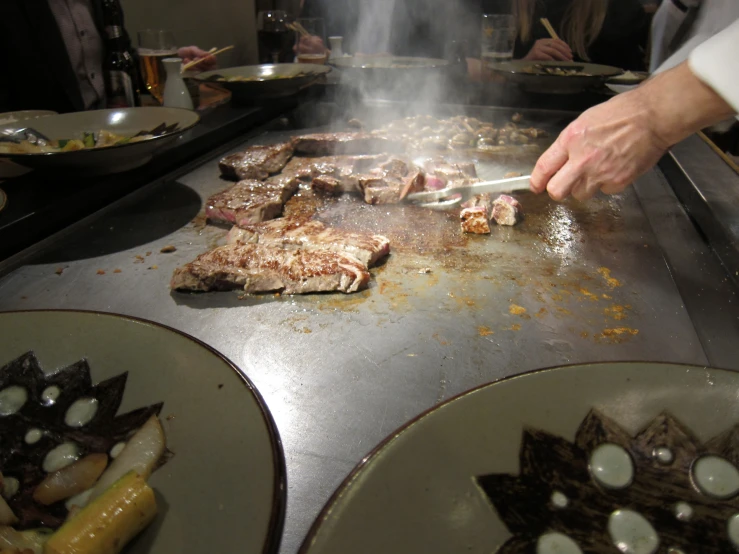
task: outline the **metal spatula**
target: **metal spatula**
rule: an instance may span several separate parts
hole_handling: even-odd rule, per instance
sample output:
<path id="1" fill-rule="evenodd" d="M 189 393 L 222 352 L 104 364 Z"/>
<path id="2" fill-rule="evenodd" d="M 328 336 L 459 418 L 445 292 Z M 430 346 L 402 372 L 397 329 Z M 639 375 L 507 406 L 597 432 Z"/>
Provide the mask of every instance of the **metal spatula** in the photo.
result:
<path id="1" fill-rule="evenodd" d="M 521 190 L 529 190 L 530 175 L 518 177 L 487 181 L 466 185 L 449 187 L 435 191 L 431 191 L 409 194 L 405 199 L 418 204 L 423 207 L 433 209 L 446 209 L 457 206 L 463 202 L 478 194 L 486 193 L 499 194 Z M 460 195 L 454 199 L 442 200 L 453 195 Z"/>

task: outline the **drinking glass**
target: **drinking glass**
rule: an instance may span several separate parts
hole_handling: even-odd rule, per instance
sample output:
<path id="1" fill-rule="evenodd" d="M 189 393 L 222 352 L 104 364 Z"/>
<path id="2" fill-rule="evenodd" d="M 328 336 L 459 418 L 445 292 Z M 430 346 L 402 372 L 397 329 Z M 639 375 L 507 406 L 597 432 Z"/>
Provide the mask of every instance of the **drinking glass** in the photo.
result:
<path id="1" fill-rule="evenodd" d="M 512 59 L 516 35 L 517 33 L 514 15 L 502 14 L 484 14 L 482 17 L 482 56 L 484 61 L 491 62 L 507 61 Z"/>
<path id="2" fill-rule="evenodd" d="M 328 55 L 328 51 L 326 47 L 325 26 L 323 18 L 300 18 L 295 20 L 294 25 L 297 31 L 295 38 L 295 48 L 298 63 L 326 64 Z"/>
<path id="3" fill-rule="evenodd" d="M 138 51 L 141 67 L 141 73 L 148 92 L 162 105 L 163 90 L 166 79 L 166 73 L 163 63 L 164 58 L 177 57 L 177 48 L 172 31 L 154 29 L 138 31 Z"/>
<path id="4" fill-rule="evenodd" d="M 257 26 L 260 51 L 264 51 L 268 54 L 269 58 L 260 55 L 260 61 L 271 61 L 271 63 L 280 63 L 280 56 L 289 44 L 289 31 L 287 25 L 287 17 L 285 12 L 281 10 L 270 10 L 268 11 L 259 11 L 257 19 Z"/>

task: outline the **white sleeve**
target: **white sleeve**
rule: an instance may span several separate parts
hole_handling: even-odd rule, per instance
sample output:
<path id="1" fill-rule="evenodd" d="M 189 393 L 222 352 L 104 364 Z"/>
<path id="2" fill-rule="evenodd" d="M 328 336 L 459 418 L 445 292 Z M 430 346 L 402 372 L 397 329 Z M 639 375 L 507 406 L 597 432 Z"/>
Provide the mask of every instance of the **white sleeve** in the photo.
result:
<path id="1" fill-rule="evenodd" d="M 691 53 L 689 59 L 689 65 L 694 74 L 724 99 L 735 111 L 739 113 L 739 19 L 725 29 L 696 47 Z"/>

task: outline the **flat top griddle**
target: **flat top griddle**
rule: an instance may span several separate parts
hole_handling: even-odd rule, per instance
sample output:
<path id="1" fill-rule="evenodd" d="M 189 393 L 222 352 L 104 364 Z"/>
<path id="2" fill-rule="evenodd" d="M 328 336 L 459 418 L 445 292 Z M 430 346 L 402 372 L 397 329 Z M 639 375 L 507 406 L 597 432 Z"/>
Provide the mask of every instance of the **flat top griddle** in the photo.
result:
<path id="1" fill-rule="evenodd" d="M 369 289 L 356 295 L 330 294 L 302 296 L 169 293 L 168 284 L 173 269 L 223 241 L 226 229 L 205 224 L 202 207 L 207 196 L 231 185 L 219 178 L 216 157 L 175 182 L 169 182 L 105 215 L 93 225 L 77 232 L 56 249 L 0 279 L 0 309 L 73 308 L 118 312 L 151 319 L 181 329 L 214 346 L 236 363 L 259 388 L 275 418 L 286 452 L 289 485 L 287 519 L 281 552 L 294 553 L 321 507 L 352 467 L 384 437 L 412 417 L 452 395 L 501 377 L 548 366 L 611 360 L 668 361 L 706 365 L 711 361 L 701 341 L 705 334 L 685 307 L 699 292 L 689 286 L 727 286 L 714 259 L 696 252 L 702 243 L 679 206 L 655 170 L 620 196 L 597 198 L 587 203 L 554 203 L 545 196 L 517 195 L 526 214 L 524 222 L 515 228 L 496 227 L 490 236 L 462 236 L 456 216 L 408 206 L 369 206 L 345 197 L 325 203 L 304 191 L 288 203 L 287 212 L 309 209 L 320 202 L 320 220 L 345 228 L 383 233 L 391 239 L 392 253 L 385 263 L 376 269 Z M 530 171 L 536 158 L 484 160 L 478 164 L 481 176 L 493 178 L 509 171 Z M 306 122 L 306 111 L 275 122 L 275 130 L 253 141 L 271 144 L 299 131 L 289 128 Z M 702 264 L 677 284 L 666 261 L 673 251 L 692 256 Z M 524 111 L 525 121 L 557 131 L 567 122 L 562 114 Z M 708 290 L 700 300 L 705 309 L 733 310 Z M 663 195 L 642 207 L 639 188 L 646 185 Z M 479 108 L 476 115 L 508 119 L 513 112 Z M 714 341 L 731 340 L 732 328 L 715 328 Z M 160 252 L 168 244 L 177 247 L 174 253 Z M 662 232 L 671 224 L 676 231 Z"/>

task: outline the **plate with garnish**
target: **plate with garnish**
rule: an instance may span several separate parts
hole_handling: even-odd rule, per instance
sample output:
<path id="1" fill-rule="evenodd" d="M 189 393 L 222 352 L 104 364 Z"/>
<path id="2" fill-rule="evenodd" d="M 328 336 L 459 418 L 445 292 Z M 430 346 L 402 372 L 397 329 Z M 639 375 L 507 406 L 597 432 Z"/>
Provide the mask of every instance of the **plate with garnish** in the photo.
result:
<path id="1" fill-rule="evenodd" d="M 207 345 L 173 329 L 147 321 L 112 314 L 72 311 L 0 312 L 0 471 L 3 477 L 0 498 L 0 550 L 53 554 L 117 553 L 124 549 L 127 554 L 195 554 L 214 551 L 256 553 L 277 552 L 285 504 L 285 467 L 281 444 L 273 421 L 259 393 L 229 360 Z"/>
<path id="2" fill-rule="evenodd" d="M 739 384 L 738 372 L 694 366 L 636 362 L 581 365 L 536 371 L 506 379 L 466 392 L 423 414 L 392 434 L 363 460 L 336 491 L 315 522 L 300 550 L 301 554 L 439 553 L 460 552 L 479 554 L 689 553 L 716 554 L 739 550 L 739 403 L 735 400 Z"/>

